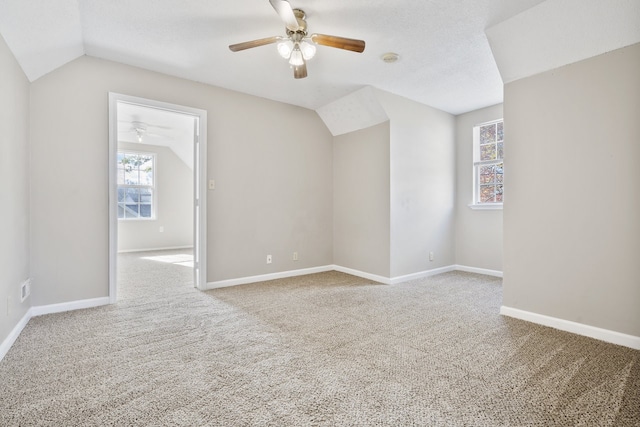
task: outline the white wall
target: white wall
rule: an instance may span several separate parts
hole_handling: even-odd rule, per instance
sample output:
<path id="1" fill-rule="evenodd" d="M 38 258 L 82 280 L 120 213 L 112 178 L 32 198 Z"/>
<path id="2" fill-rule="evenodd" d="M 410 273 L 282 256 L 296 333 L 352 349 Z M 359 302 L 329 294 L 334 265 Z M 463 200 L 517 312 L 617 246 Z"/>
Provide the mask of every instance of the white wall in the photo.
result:
<path id="1" fill-rule="evenodd" d="M 631 46 L 505 85 L 505 135 L 509 136 L 505 154 L 507 186 L 505 190 L 504 223 L 504 306 L 640 337 L 640 166 L 640 44 Z"/>
<path id="2" fill-rule="evenodd" d="M 333 257 L 335 265 L 390 278 L 390 138 L 389 121 L 369 128 L 334 137 L 333 174 L 334 225 L 333 232 Z"/>
<path id="3" fill-rule="evenodd" d="M 315 112 L 308 110 L 91 57 L 84 56 L 31 83 L 32 274 L 34 278 L 34 304 L 40 305 L 107 296 L 108 292 L 108 91 L 208 110 L 208 177 L 216 180 L 216 190 L 208 192 L 208 281 L 213 281 L 332 264 L 332 137 Z M 266 265 L 265 254 L 273 254 L 274 264 Z M 293 262 L 290 255 L 297 249 L 301 260 Z"/>
<path id="4" fill-rule="evenodd" d="M 29 276 L 29 150 L 28 146 L 29 134 L 29 82 L 1 36 L 0 36 L 0 181 L 2 185 L 0 192 L 0 343 L 2 343 L 31 307 L 31 297 L 22 302 L 20 286 Z"/>
<path id="5" fill-rule="evenodd" d="M 193 171 L 169 147 L 133 143 L 119 142 L 117 148 L 130 151 L 152 153 L 156 155 L 155 174 L 155 194 L 156 211 L 155 219 L 149 220 L 118 220 L 118 251 L 125 251 L 146 250 L 193 246 Z M 162 226 L 163 232 L 159 231 Z"/>
<path id="6" fill-rule="evenodd" d="M 455 264 L 468 267 L 498 271 L 502 271 L 503 265 L 503 210 L 472 210 L 468 205 L 473 202 L 473 127 L 479 124 L 503 118 L 503 104 L 499 104 L 456 116 L 456 209 L 455 222 L 456 226 L 455 253 Z M 507 139 L 506 148 L 508 153 L 509 140 Z M 509 186 L 509 180 L 507 176 L 505 185 Z"/>
<path id="7" fill-rule="evenodd" d="M 425 271 L 454 264 L 454 213 L 455 165 L 454 116 L 450 114 L 384 91 L 376 90 L 376 95 L 390 119 L 390 177 L 391 183 L 390 190 L 391 278 Z M 429 261 L 429 251 L 434 252 L 434 261 Z"/>

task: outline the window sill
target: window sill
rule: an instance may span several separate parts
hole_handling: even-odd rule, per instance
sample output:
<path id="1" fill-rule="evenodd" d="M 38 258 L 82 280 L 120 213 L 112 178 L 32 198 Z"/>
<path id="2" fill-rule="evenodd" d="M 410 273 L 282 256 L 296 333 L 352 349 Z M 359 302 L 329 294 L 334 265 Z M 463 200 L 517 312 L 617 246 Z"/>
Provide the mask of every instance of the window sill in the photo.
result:
<path id="1" fill-rule="evenodd" d="M 496 203 L 492 204 L 469 204 L 468 207 L 474 210 L 502 210 L 503 208 L 503 204 L 501 203 Z"/>

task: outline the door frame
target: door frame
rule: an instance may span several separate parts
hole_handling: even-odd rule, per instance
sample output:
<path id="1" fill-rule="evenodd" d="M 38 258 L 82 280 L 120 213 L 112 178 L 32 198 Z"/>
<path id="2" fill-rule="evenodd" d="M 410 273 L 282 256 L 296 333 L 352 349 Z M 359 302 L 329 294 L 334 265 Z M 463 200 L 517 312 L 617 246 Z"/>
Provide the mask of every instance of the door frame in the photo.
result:
<path id="1" fill-rule="evenodd" d="M 207 239 L 206 203 L 207 187 L 207 111 L 195 108 L 127 95 L 109 92 L 109 159 L 108 182 L 109 206 L 109 301 L 114 304 L 117 300 L 117 255 L 118 251 L 117 184 L 116 168 L 118 141 L 118 127 L 117 106 L 119 102 L 126 103 L 164 110 L 195 117 L 194 136 L 194 171 L 193 187 L 194 195 L 193 199 L 194 205 L 193 237 L 194 253 L 194 286 L 201 290 L 206 289 L 207 279 Z"/>

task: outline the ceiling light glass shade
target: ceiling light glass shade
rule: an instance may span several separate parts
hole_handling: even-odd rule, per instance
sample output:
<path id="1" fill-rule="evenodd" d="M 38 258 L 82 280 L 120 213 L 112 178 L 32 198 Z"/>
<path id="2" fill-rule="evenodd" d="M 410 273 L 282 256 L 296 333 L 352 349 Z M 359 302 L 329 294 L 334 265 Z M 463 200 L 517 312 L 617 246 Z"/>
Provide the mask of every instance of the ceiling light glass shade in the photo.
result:
<path id="1" fill-rule="evenodd" d="M 289 60 L 289 64 L 293 66 L 300 66 L 304 64 L 303 55 L 300 49 L 300 47 L 296 44 L 292 52 Z"/>
<path id="2" fill-rule="evenodd" d="M 290 40 L 286 40 L 279 42 L 277 45 L 278 53 L 285 59 L 289 59 L 291 54 L 293 50 L 293 42 Z"/>
<path id="3" fill-rule="evenodd" d="M 314 56 L 316 52 L 316 47 L 312 44 L 305 41 L 300 42 L 300 49 L 305 60 L 309 60 L 314 57 Z"/>

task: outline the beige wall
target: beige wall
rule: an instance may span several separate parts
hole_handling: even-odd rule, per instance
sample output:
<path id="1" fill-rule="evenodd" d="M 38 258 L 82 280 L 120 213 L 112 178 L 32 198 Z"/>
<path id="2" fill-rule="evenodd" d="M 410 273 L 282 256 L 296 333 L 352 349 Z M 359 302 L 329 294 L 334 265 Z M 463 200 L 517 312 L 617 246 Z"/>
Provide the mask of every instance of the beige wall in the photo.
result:
<path id="1" fill-rule="evenodd" d="M 396 278 L 454 264 L 454 207 L 455 171 L 454 116 L 441 111 L 384 91 L 373 89 L 375 100 L 390 120 L 380 125 L 334 137 L 334 264 L 389 278 Z M 429 261 L 429 252 L 434 252 L 434 261 Z"/>
<path id="2" fill-rule="evenodd" d="M 455 165 L 454 116 L 444 112 L 387 92 L 376 90 L 376 95 L 390 119 L 390 190 L 391 278 L 425 271 L 454 264 L 454 213 Z M 434 261 L 429 261 L 429 251 L 434 252 Z"/>
<path id="3" fill-rule="evenodd" d="M 505 173 L 509 180 L 505 192 L 504 223 L 504 306 L 632 335 L 640 336 L 640 169 L 640 44 L 625 48 L 505 85 L 505 132 L 509 140 L 505 155 Z"/>
<path id="4" fill-rule="evenodd" d="M 188 247 L 193 245 L 193 171 L 169 147 L 133 143 L 119 142 L 118 149 L 139 152 L 148 152 L 156 155 L 155 180 L 155 200 L 156 206 L 155 219 L 149 220 L 118 220 L 118 251 L 126 251 L 171 248 L 178 247 Z M 163 227 L 163 232 L 158 231 Z"/>
<path id="5" fill-rule="evenodd" d="M 463 266 L 498 271 L 502 271 L 503 265 L 502 259 L 503 253 L 503 210 L 472 210 L 469 206 L 473 201 L 473 127 L 479 124 L 503 118 L 503 106 L 500 104 L 456 116 L 456 175 L 455 254 L 455 264 Z M 508 149 L 509 140 L 505 141 Z"/>
<path id="6" fill-rule="evenodd" d="M 91 57 L 84 56 L 33 82 L 31 86 L 31 102 L 32 274 L 34 278 L 34 304 L 40 305 L 107 296 L 108 290 L 108 92 L 114 92 L 208 110 L 208 177 L 216 180 L 216 190 L 208 192 L 208 281 L 213 281 L 330 264 L 332 258 L 332 201 L 332 137 L 315 112 L 308 110 Z M 273 254 L 274 264 L 266 265 L 265 254 Z M 300 261 L 291 261 L 291 252 L 299 251 Z"/>
<path id="7" fill-rule="evenodd" d="M 29 150 L 28 146 L 29 134 L 29 82 L 1 36 L 0 36 L 0 180 L 2 187 L 0 194 L 0 344 L 4 341 L 19 321 L 27 312 L 31 304 L 31 297 L 21 302 L 20 286 L 29 276 Z"/>
<path id="8" fill-rule="evenodd" d="M 333 172 L 333 197 L 334 203 L 333 254 L 334 264 L 367 273 L 390 278 L 390 146 L 389 121 L 369 128 L 334 137 Z"/>

